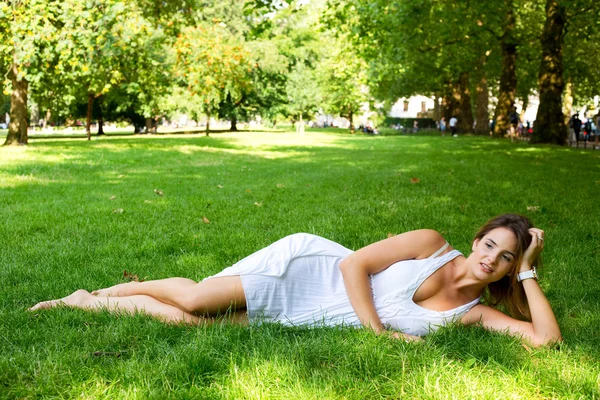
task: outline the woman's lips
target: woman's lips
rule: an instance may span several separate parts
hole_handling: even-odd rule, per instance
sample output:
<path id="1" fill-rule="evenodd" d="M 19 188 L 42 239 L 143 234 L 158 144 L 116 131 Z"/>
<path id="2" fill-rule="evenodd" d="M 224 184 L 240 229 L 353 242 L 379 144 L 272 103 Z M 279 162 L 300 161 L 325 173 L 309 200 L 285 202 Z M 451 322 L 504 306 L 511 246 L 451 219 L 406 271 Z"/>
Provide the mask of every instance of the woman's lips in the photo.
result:
<path id="1" fill-rule="evenodd" d="M 484 263 L 480 263 L 482 270 L 488 273 L 493 273 L 494 271 L 493 269 L 486 264 Z"/>

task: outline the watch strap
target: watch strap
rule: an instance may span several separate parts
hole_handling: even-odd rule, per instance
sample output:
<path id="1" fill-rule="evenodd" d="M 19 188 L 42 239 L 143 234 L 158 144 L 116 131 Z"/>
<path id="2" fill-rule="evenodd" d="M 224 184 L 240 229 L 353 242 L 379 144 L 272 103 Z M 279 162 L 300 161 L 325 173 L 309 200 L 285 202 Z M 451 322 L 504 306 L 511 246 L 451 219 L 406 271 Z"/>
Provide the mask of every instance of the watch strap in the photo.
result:
<path id="1" fill-rule="evenodd" d="M 517 275 L 517 280 L 520 282 L 527 279 L 536 279 L 537 281 L 537 273 L 535 267 L 530 270 L 522 272 Z"/>

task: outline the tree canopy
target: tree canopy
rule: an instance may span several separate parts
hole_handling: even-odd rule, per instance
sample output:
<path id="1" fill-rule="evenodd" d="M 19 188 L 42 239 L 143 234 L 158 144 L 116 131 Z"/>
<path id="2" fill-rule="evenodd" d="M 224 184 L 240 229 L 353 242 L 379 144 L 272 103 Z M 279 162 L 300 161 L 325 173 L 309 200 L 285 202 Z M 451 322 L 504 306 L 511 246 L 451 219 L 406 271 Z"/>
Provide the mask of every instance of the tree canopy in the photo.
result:
<path id="1" fill-rule="evenodd" d="M 564 144 L 568 138 L 565 120 L 572 109 L 562 99 L 572 97 L 574 106 L 591 108 L 594 97 L 599 95 L 600 28 L 598 3 L 590 0 L 488 0 L 484 2 L 423 2 L 415 0 L 328 0 L 273 2 L 254 0 L 213 2 L 198 0 L 136 1 L 104 0 L 1 0 L 0 5 L 0 66 L 4 72 L 4 94 L 10 97 L 11 122 L 6 144 L 26 143 L 32 103 L 46 120 L 87 118 L 88 136 L 92 118 L 98 121 L 101 134 L 103 120 L 127 120 L 139 128 L 152 126 L 158 118 L 186 112 L 194 120 L 206 119 L 208 133 L 211 117 L 229 120 L 234 131 L 238 121 L 261 117 L 268 120 L 309 118 L 317 113 L 331 113 L 348 119 L 351 123 L 364 104 L 382 104 L 385 110 L 399 99 L 419 94 L 433 98 L 436 105 L 436 118 L 458 116 L 461 130 L 488 134 L 488 120 L 495 119 L 494 135 L 505 136 L 510 126 L 509 117 L 517 104 L 526 109 L 532 94 L 541 100 L 532 141 Z"/>

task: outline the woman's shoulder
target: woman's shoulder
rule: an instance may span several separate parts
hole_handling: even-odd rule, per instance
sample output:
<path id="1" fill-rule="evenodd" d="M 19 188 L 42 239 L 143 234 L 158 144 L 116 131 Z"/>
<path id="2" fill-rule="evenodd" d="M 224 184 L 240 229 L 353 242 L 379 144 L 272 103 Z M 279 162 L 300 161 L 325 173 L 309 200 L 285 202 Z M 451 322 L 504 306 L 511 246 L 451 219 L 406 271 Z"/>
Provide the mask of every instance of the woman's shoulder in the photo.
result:
<path id="1" fill-rule="evenodd" d="M 432 229 L 420 229 L 405 233 L 411 236 L 411 240 L 418 244 L 420 249 L 419 254 L 415 259 L 422 259 L 431 257 L 433 255 L 439 256 L 447 253 L 455 249 L 447 243 L 447 241 L 441 233 Z"/>

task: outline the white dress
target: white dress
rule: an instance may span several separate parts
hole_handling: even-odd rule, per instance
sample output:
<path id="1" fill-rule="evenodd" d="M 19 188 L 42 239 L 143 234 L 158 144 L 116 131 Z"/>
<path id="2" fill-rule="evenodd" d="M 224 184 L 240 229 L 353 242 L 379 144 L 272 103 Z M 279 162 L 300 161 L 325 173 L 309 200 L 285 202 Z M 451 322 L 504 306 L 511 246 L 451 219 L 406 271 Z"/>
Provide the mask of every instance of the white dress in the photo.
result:
<path id="1" fill-rule="evenodd" d="M 352 251 L 330 240 L 306 233 L 301 233 L 288 236 L 253 254 L 207 279 L 225 276 L 239 275 L 245 292 L 249 322 L 279 322 L 286 325 L 333 325 L 362 326 L 347 296 L 339 264 Z M 479 302 L 479 298 L 457 308 L 446 311 L 434 311 L 419 306 L 412 300 L 416 290 L 436 270 L 461 254 L 456 249 L 437 257 L 447 248 L 447 244 L 427 259 L 398 261 L 381 272 L 371 276 L 371 283 L 376 310 L 385 326 L 408 334 L 422 336 L 439 327 L 458 319 Z"/>

